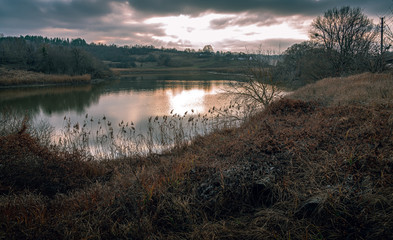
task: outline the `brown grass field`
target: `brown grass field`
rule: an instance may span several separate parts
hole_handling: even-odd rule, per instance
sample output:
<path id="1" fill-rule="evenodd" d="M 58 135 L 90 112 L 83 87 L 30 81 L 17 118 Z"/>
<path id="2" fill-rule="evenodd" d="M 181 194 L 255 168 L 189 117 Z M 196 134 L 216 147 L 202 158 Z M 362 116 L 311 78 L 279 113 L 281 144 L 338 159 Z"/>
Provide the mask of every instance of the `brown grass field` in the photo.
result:
<path id="1" fill-rule="evenodd" d="M 312 101 L 316 100 L 323 105 L 333 105 L 338 106 L 342 104 L 381 104 L 392 101 L 393 97 L 393 83 L 391 74 L 375 74 L 366 73 L 362 74 L 341 78 L 327 78 L 304 87 L 291 96 L 292 98 L 307 101 Z"/>
<path id="2" fill-rule="evenodd" d="M 391 74 L 372 74 L 368 73 L 349 77 L 325 79 L 300 89 L 285 98 L 272 103 L 267 109 L 256 114 L 240 127 L 221 130 L 206 136 L 196 138 L 189 146 L 179 146 L 173 150 L 159 155 L 102 161 L 97 161 L 79 152 L 65 153 L 55 146 L 44 145 L 29 132 L 28 124 L 24 120 L 11 131 L 2 129 L 0 142 L 0 239 L 390 239 L 393 235 L 393 78 Z"/>
<path id="3" fill-rule="evenodd" d="M 0 68 L 0 87 L 21 86 L 26 85 L 30 86 L 31 85 L 37 85 L 70 84 L 82 84 L 91 82 L 91 78 L 90 74 L 81 75 L 73 76 L 67 75 L 63 75 L 47 74 L 29 71 L 21 70 L 16 70 L 5 68 Z"/>

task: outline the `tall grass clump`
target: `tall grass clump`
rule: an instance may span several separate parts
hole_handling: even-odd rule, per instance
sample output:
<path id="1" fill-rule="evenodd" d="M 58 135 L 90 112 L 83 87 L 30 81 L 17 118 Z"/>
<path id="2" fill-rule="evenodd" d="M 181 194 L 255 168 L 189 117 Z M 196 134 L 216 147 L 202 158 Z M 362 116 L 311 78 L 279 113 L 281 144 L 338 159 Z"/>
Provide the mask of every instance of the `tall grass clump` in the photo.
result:
<path id="1" fill-rule="evenodd" d="M 36 139 L 43 145 L 48 146 L 52 143 L 52 139 L 54 128 L 44 121 L 40 121 L 32 124 L 30 113 L 27 110 L 22 117 L 17 113 L 13 110 L 6 107 L 1 109 L 0 110 L 0 136 L 5 136 L 19 132 L 24 131 L 28 132 L 28 134 L 32 136 Z"/>
<path id="2" fill-rule="evenodd" d="M 94 165 L 86 156 L 77 152 L 69 152 L 59 151 L 57 146 L 52 145 L 52 128 L 44 123 L 33 128 L 28 116 L 21 120 L 8 111 L 3 111 L 0 118 L 2 125 L 0 138 L 1 172 L 1 182 L 2 192 L 9 193 L 17 192 L 26 189 L 40 192 L 46 195 L 52 195 L 61 192 L 80 187 L 85 183 L 91 181 L 104 171 L 98 165 Z"/>

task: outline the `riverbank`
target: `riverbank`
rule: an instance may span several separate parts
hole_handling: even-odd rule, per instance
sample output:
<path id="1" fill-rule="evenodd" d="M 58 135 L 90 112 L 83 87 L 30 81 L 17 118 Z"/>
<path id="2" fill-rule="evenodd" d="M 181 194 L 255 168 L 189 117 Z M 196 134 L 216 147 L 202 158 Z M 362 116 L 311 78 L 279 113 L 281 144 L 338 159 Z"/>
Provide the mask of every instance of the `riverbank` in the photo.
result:
<path id="1" fill-rule="evenodd" d="M 59 85 L 80 84 L 87 84 L 92 82 L 91 75 L 89 74 L 70 76 L 72 75 L 47 74 L 36 72 L 18 69 L 14 69 L 6 67 L 0 67 L 0 87 L 14 87 L 37 86 Z"/>
<path id="2" fill-rule="evenodd" d="M 180 146 L 165 154 L 98 162 L 80 153 L 63 153 L 59 148 L 46 146 L 38 141 L 23 122 L 15 125 L 13 133 L 5 134 L 4 128 L 0 140 L 1 171 L 0 186 L 0 236 L 9 239 L 65 238 L 116 239 L 349 239 L 387 239 L 393 235 L 393 101 L 393 77 L 388 74 L 364 74 L 343 78 L 330 78 L 302 88 L 257 114 L 240 127 L 222 130 L 196 139 L 188 146 Z"/>
<path id="3" fill-rule="evenodd" d="M 94 83 L 104 81 L 101 79 L 92 79 L 91 74 L 77 75 L 73 76 L 69 75 L 47 74 L 7 67 L 0 67 L 0 88 L 26 87 L 37 86 L 69 85 L 78 85 Z M 237 68 L 228 68 L 224 67 L 220 68 L 207 68 L 189 67 L 175 68 L 166 67 L 162 68 L 110 68 L 111 71 L 114 76 L 132 76 L 162 74 L 181 75 L 188 74 L 192 75 L 196 73 L 204 72 L 222 74 L 232 74 L 241 73 L 243 69 Z"/>

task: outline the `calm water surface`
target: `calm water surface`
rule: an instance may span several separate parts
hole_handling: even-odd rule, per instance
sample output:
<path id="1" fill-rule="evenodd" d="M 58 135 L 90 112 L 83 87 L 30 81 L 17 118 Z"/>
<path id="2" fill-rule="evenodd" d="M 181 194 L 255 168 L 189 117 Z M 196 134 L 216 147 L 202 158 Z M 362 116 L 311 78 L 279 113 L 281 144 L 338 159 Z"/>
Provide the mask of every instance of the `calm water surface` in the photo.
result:
<path id="1" fill-rule="evenodd" d="M 230 101 L 221 91 L 228 87 L 228 83 L 237 79 L 232 76 L 208 73 L 202 74 L 178 74 L 156 75 L 122 76 L 113 81 L 94 85 L 80 86 L 42 87 L 9 89 L 0 89 L 0 107 L 6 106 L 21 114 L 30 113 L 35 122 L 43 120 L 48 122 L 58 131 L 64 127 L 65 123 L 64 118 L 70 119 L 71 123 L 82 122 L 87 114 L 88 118 L 99 119 L 104 117 L 115 125 L 123 121 L 135 123 L 136 128 L 142 131 L 146 126 L 148 117 L 169 115 L 171 111 L 183 115 L 186 111 L 204 114 L 213 106 L 218 107 L 228 105 Z"/>

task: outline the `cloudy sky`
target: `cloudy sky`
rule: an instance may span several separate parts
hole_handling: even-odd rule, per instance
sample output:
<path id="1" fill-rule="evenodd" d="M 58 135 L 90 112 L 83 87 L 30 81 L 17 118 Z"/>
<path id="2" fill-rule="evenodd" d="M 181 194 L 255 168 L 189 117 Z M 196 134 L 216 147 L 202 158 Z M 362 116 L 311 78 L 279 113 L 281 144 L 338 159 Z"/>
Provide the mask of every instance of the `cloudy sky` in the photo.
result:
<path id="1" fill-rule="evenodd" d="M 73 38 L 82 37 L 88 42 L 99 42 L 107 44 L 128 45 L 138 44 L 181 49 L 189 48 L 198 49 L 208 44 L 212 45 L 215 50 L 245 51 L 260 46 L 264 49 L 277 51 L 284 50 L 292 44 L 308 39 L 308 30 L 313 19 L 329 8 L 345 6 L 360 7 L 376 24 L 379 16 L 392 16 L 393 0 L 0 0 L 0 32 L 6 36 L 33 35 L 40 35 L 50 37 Z"/>

